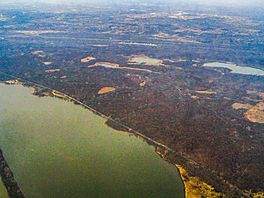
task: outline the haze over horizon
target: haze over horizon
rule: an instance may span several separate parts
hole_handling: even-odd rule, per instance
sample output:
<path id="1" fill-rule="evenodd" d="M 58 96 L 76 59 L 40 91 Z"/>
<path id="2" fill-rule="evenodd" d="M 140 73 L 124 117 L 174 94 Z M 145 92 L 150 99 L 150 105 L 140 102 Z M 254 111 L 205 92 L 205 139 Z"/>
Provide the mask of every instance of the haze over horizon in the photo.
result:
<path id="1" fill-rule="evenodd" d="M 164 4 L 169 3 L 169 4 L 173 3 L 188 4 L 193 3 L 201 5 L 219 6 L 246 7 L 256 7 L 263 6 L 264 2 L 261 0 L 251 0 L 253 1 L 245 0 L 168 0 L 164 1 L 160 0 L 5 0 L 1 2 L 0 3 L 20 3 L 18 4 L 25 3 L 39 3 L 66 4 L 72 4 L 89 3 L 93 4 L 104 3 L 111 4 L 111 3 L 115 4 L 120 3 L 160 3 Z"/>

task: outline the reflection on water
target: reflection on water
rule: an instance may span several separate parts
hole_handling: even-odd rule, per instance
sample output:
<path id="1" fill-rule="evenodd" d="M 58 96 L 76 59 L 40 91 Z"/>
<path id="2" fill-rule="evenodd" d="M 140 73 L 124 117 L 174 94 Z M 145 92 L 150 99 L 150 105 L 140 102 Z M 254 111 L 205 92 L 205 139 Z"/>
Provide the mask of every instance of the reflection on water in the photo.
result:
<path id="1" fill-rule="evenodd" d="M 31 94 L 33 90 L 17 85 L 8 85 L 0 84 L 0 145 L 19 185 L 27 198 L 69 198 L 106 197 L 184 197 L 183 185 L 179 176 L 177 169 L 160 158 L 155 152 L 153 148 L 138 138 L 120 133 L 106 126 L 104 119 L 81 107 L 72 103 L 51 97 L 39 98 Z"/>

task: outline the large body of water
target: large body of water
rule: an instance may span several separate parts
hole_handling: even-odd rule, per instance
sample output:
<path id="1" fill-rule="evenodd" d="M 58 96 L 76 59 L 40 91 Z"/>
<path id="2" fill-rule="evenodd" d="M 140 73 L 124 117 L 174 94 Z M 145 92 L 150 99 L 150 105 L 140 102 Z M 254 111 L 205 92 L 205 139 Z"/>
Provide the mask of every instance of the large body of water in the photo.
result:
<path id="1" fill-rule="evenodd" d="M 16 179 L 27 198 L 90 198 L 111 197 L 115 198 L 122 197 L 134 197 L 167 198 L 171 197 L 176 198 L 184 197 L 184 188 L 177 169 L 160 158 L 155 152 L 154 147 L 147 144 L 139 138 L 111 129 L 105 124 L 105 120 L 80 106 L 55 98 L 48 97 L 40 98 L 31 94 L 33 90 L 19 85 L 6 85 L 0 83 L 0 146 L 14 174 Z M 2 194 L 0 185 L 0 196 Z"/>

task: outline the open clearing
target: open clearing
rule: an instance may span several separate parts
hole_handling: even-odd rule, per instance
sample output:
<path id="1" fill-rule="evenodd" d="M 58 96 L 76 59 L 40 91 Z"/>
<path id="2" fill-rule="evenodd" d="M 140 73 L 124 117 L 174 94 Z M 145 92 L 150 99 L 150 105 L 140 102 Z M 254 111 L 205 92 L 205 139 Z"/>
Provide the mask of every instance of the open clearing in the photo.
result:
<path id="1" fill-rule="evenodd" d="M 80 61 L 83 63 L 86 63 L 96 59 L 95 57 L 89 56 L 84 58 L 83 57 Z"/>
<path id="2" fill-rule="evenodd" d="M 132 70 L 136 71 L 140 71 L 152 73 L 153 71 L 147 69 L 137 68 L 133 68 L 129 67 L 121 66 L 119 64 L 107 62 L 98 62 L 93 65 L 88 66 L 88 68 L 97 67 L 102 67 L 114 69 Z"/>
<path id="3" fill-rule="evenodd" d="M 113 87 L 105 87 L 101 88 L 98 92 L 99 95 L 104 94 L 115 91 L 116 89 Z"/>
<path id="4" fill-rule="evenodd" d="M 133 55 L 129 57 L 128 64 L 139 64 L 149 66 L 166 66 L 163 64 L 163 60 L 152 58 L 149 57 L 143 54 L 139 55 Z"/>

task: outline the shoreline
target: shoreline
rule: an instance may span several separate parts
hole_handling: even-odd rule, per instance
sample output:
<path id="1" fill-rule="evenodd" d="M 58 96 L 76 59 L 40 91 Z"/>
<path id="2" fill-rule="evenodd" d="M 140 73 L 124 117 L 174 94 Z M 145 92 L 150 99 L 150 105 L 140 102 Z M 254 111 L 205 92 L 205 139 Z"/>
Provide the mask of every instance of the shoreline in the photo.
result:
<path id="1" fill-rule="evenodd" d="M 42 85 L 37 83 L 22 79 L 18 77 L 1 72 L 1 73 L 12 78 L 20 81 L 22 86 L 31 87 L 36 91 L 37 88 L 41 88 L 46 91 L 38 93 L 38 92 L 32 93 L 40 97 L 45 96 L 59 97 L 58 98 L 73 102 L 75 104 L 81 105 L 83 107 L 91 111 L 102 118 L 106 119 L 106 123 L 109 127 L 129 133 L 141 138 L 149 144 L 155 147 L 155 151 L 161 149 L 165 154 L 160 153 L 156 152 L 159 156 L 169 163 L 175 166 L 177 164 L 184 168 L 186 174 L 191 173 L 192 178 L 196 178 L 202 183 L 207 185 L 205 186 L 210 186 L 214 187 L 216 193 L 221 192 L 221 194 L 224 198 L 226 194 L 222 194 L 224 192 L 228 192 L 232 194 L 247 196 L 248 194 L 247 192 L 240 189 L 226 181 L 222 178 L 215 172 L 190 159 L 189 157 L 182 153 L 177 152 L 165 145 L 156 141 L 133 129 L 119 122 L 104 114 L 76 99 L 64 93 Z M 188 190 L 186 181 L 184 181 L 184 177 L 177 166 L 176 166 L 182 181 L 184 188 L 184 195 L 188 198 L 186 191 Z M 203 180 L 199 179 L 205 174 L 203 173 L 207 173 Z M 219 190 L 223 188 L 225 190 Z M 200 198 L 201 196 L 205 194 L 201 194 Z"/>
<path id="2" fill-rule="evenodd" d="M 165 151 L 167 151 L 163 148 L 161 148 L 156 146 L 155 145 L 153 149 L 153 144 L 145 144 L 147 143 L 142 137 L 138 137 L 132 133 L 131 132 L 117 131 L 114 132 L 119 133 L 125 135 L 132 136 L 136 139 L 144 144 L 149 147 L 150 147 L 151 150 L 155 152 L 156 153 L 153 153 L 156 159 L 157 159 L 161 160 L 172 167 L 176 175 L 173 177 L 177 179 L 176 182 L 172 182 L 173 188 L 178 189 L 179 187 L 181 194 L 180 192 L 180 197 L 184 197 L 184 185 L 181 179 L 178 169 L 170 165 L 173 165 L 170 163 L 162 157 L 162 159 L 159 158 L 161 153 L 157 152 L 157 150 L 155 149 L 159 148 Z M 2 81 L 0 81 L 1 84 L 0 85 L 2 84 L 2 86 L 6 86 L 6 89 L 12 89 L 12 87 L 16 87 L 23 90 L 28 91 L 27 95 L 28 93 L 32 97 L 36 98 L 36 100 L 41 100 L 45 99 L 43 96 L 43 98 L 37 95 L 34 95 L 34 87 L 25 85 L 22 83 L 18 81 L 13 81 L 17 83 L 5 83 Z M 44 96 L 49 96 L 50 100 L 64 99 L 65 101 L 58 100 L 58 102 L 66 103 L 67 106 L 67 102 L 72 102 L 56 95 L 54 96 L 46 95 Z M 97 117 L 99 118 L 103 121 L 102 125 L 106 124 L 105 126 L 113 129 L 116 130 L 108 125 L 105 121 L 106 120 L 101 118 L 101 117 Z M 68 105 L 74 105 L 74 103 L 68 103 Z M 19 197 L 13 197 L 16 198 L 21 198 Z M 49 93 L 54 93 L 53 91 Z M 50 97 L 54 97 L 53 99 Z M 89 113 L 93 113 L 94 114 L 95 113 L 91 112 Z M 49 97 L 45 98 L 48 99 L 48 98 Z M 84 111 L 86 110 L 85 108 Z M 98 115 L 93 115 L 96 116 Z"/>
<path id="3" fill-rule="evenodd" d="M 102 113 L 93 108 L 74 98 L 62 92 L 40 84 L 23 79 L 20 78 L 12 75 L 7 74 L 3 72 L 0 72 L 1 73 L 7 76 L 9 76 L 13 78 L 15 78 L 15 80 L 10 80 L 11 82 L 15 82 L 13 83 L 6 83 L 6 81 L 4 81 L 2 82 L 10 85 L 19 84 L 20 84 L 19 81 L 21 81 L 21 85 L 26 86 L 32 87 L 35 89 L 36 87 L 40 87 L 48 90 L 52 92 L 53 95 L 47 95 L 48 96 L 52 96 L 57 97 L 61 99 L 65 99 L 73 102 L 76 104 L 80 105 L 98 115 L 101 117 L 106 119 L 106 123 L 108 121 L 114 123 L 123 128 L 127 130 L 127 132 L 134 133 L 134 134 L 139 136 L 146 140 L 151 142 L 155 145 L 162 147 L 172 152 L 177 152 L 167 146 L 159 142 L 158 142 L 151 138 L 146 136 L 138 131 L 135 130 L 121 123 Z M 46 95 L 42 95 L 34 94 L 41 97 L 42 96 L 46 96 Z M 22 84 L 24 83 L 29 83 L 29 85 Z M 31 83 L 34 86 L 30 86 Z"/>
<path id="4" fill-rule="evenodd" d="M 14 177 L 14 175 L 9 166 L 8 165 L 8 164 L 4 157 L 2 150 L 0 148 L 0 174 L 4 185 L 7 191 L 9 197 L 12 198 L 25 198 L 25 197 L 19 186 Z"/>
<path id="5" fill-rule="evenodd" d="M 89 106 L 68 95 L 61 92 L 42 85 L 19 78 L 11 75 L 0 72 L 1 73 L 5 75 L 16 79 L 14 80 L 4 81 L 0 81 L 0 82 L 4 83 L 8 85 L 21 85 L 25 87 L 29 87 L 34 89 L 33 95 L 40 97 L 48 96 L 49 97 L 54 97 L 68 101 L 72 102 L 75 104 L 80 105 L 86 109 L 90 110 L 90 111 L 106 120 L 105 124 L 110 127 L 114 129 L 118 130 L 129 135 L 134 135 L 137 137 L 139 137 L 148 144 L 154 146 L 155 150 L 155 153 L 159 156 L 164 160 L 173 165 L 173 163 L 166 159 L 167 152 L 172 152 L 172 153 L 176 152 L 172 149 L 163 144 L 158 142 L 131 128 L 109 117 Z M 51 92 L 49 93 L 45 92 L 40 94 L 37 93 L 35 89 L 39 87 L 41 87 Z M 179 172 L 180 179 L 182 183 L 184 191 L 184 197 L 186 198 L 185 193 L 186 192 L 185 188 L 185 184 L 183 180 L 179 169 L 176 167 L 178 174 Z M 165 154 L 163 156 L 162 152 L 159 152 L 160 149 L 164 151 Z M 33 85 L 33 86 L 25 84 L 23 83 L 28 83 Z"/>

